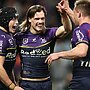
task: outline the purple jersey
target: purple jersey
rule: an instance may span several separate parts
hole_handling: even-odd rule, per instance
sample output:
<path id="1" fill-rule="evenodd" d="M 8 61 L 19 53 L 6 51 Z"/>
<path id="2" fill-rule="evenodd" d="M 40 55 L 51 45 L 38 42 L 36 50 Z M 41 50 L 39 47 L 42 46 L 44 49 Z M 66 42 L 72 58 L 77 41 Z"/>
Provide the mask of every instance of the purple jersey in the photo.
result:
<path id="1" fill-rule="evenodd" d="M 16 45 L 15 40 L 12 36 L 5 32 L 1 30 L 0 31 L 0 56 L 5 56 L 5 58 L 4 65 L 3 65 L 9 77 L 12 75 L 12 70 L 14 66 L 16 58 Z"/>
<path id="2" fill-rule="evenodd" d="M 89 47 L 86 57 L 82 58 L 78 58 L 78 60 L 75 60 L 74 63 L 74 68 L 73 66 L 74 70 L 73 75 L 76 76 L 81 76 L 79 77 L 86 76 L 90 77 L 90 24 L 86 23 L 83 24 L 75 29 L 73 33 L 72 42 L 72 46 L 74 47 L 79 44 L 82 43 L 84 43 L 88 45 Z"/>
<path id="3" fill-rule="evenodd" d="M 33 34 L 29 32 L 31 31 L 29 31 L 24 34 L 17 36 L 17 43 L 19 47 L 19 51 L 18 49 L 19 52 L 22 65 L 22 69 L 21 76 L 25 78 L 39 78 L 48 77 L 49 75 L 48 64 L 45 63 L 45 60 L 49 54 L 53 52 L 55 43 L 55 35 L 57 28 L 48 28 L 44 34 Z"/>

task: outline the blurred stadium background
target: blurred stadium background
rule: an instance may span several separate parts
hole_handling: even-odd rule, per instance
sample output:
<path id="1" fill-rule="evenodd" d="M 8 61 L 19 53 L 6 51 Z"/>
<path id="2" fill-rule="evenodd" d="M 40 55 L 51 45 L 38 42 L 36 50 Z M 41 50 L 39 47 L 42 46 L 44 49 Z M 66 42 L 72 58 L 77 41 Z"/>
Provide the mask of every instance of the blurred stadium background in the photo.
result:
<path id="1" fill-rule="evenodd" d="M 21 23 L 25 18 L 26 13 L 28 9 L 31 5 L 40 4 L 44 6 L 45 6 L 46 10 L 47 10 L 46 25 L 48 27 L 53 27 L 51 26 L 55 27 L 53 26 L 57 27 L 61 25 L 61 18 L 58 12 L 57 13 L 56 7 L 57 3 L 61 0 L 0 0 L 0 8 L 7 6 L 15 6 L 18 11 L 19 15 L 19 22 Z M 53 90 L 68 90 L 67 87 L 68 83 L 69 85 L 69 81 L 71 78 L 72 64 L 71 60 L 67 60 L 63 59 L 64 60 L 59 60 L 52 63 L 51 67 L 50 71 L 51 70 L 52 79 L 53 83 Z M 71 34 L 72 34 L 71 32 L 68 36 L 61 40 L 58 39 L 56 43 L 54 51 L 56 52 L 64 50 L 69 50 L 70 48 L 70 46 L 71 42 L 70 44 Z M 19 78 L 20 67 L 19 63 L 20 65 L 20 61 L 18 57 L 17 56 L 17 61 L 15 67 L 16 74 L 18 77 Z M 70 4 L 70 7 L 73 9 L 74 4 L 75 0 L 69 0 Z"/>

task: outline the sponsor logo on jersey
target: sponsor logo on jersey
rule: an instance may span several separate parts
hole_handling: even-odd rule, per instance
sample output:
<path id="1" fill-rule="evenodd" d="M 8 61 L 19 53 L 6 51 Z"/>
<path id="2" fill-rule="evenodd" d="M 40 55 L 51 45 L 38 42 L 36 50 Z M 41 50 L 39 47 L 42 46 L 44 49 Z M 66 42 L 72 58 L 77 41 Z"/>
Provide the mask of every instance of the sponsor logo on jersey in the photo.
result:
<path id="1" fill-rule="evenodd" d="M 4 41 L 0 40 L 0 52 L 2 52 L 2 48 L 3 42 Z"/>
<path id="2" fill-rule="evenodd" d="M 7 53 L 6 58 L 12 59 L 16 57 L 16 49 L 14 53 L 11 52 Z"/>
<path id="3" fill-rule="evenodd" d="M 36 42 L 36 38 L 35 37 L 32 41 L 32 42 Z"/>
<path id="4" fill-rule="evenodd" d="M 29 52 L 30 51 L 23 51 L 25 50 L 21 49 L 21 54 L 28 55 L 36 55 L 34 56 L 39 55 L 37 56 L 41 55 L 39 56 L 43 55 L 47 55 L 50 54 L 50 46 L 49 48 L 45 50 L 43 49 L 33 49 L 33 50 Z"/>
<path id="5" fill-rule="evenodd" d="M 76 34 L 78 41 L 82 41 L 84 37 L 83 33 L 79 30 L 75 32 L 77 33 Z"/>
<path id="6" fill-rule="evenodd" d="M 45 38 L 41 38 L 41 43 L 46 43 L 46 39 Z"/>
<path id="7" fill-rule="evenodd" d="M 90 61 L 81 61 L 81 66 L 84 67 L 90 67 Z"/>

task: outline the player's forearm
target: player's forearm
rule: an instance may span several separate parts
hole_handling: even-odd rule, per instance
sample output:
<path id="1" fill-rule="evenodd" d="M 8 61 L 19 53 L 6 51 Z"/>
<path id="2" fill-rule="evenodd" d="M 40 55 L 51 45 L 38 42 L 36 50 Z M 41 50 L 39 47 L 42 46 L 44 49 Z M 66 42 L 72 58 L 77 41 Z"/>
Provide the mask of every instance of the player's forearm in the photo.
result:
<path id="1" fill-rule="evenodd" d="M 69 16 L 75 25 L 78 25 L 77 20 L 76 22 L 74 13 L 71 8 L 69 8 L 65 10 L 66 12 Z"/>
<path id="2" fill-rule="evenodd" d="M 74 48 L 68 51 L 64 51 L 59 53 L 59 57 L 65 59 L 75 59 L 85 57 L 85 54 L 81 53 L 83 52 L 78 49 Z"/>
<path id="3" fill-rule="evenodd" d="M 63 52 L 65 51 L 59 53 L 59 57 L 65 59 L 74 59 L 78 58 L 78 55 L 74 53 L 67 51 Z"/>
<path id="4" fill-rule="evenodd" d="M 65 13 L 61 14 L 61 16 L 62 20 L 61 20 L 63 24 L 65 31 L 66 32 L 68 33 L 69 32 L 72 30 L 72 25 L 71 21 L 69 17 L 66 13 Z"/>
<path id="5" fill-rule="evenodd" d="M 12 89 L 16 86 L 15 85 L 9 78 L 4 68 L 2 67 L 4 66 L 0 66 L 0 79 L 3 83 L 4 85 Z"/>

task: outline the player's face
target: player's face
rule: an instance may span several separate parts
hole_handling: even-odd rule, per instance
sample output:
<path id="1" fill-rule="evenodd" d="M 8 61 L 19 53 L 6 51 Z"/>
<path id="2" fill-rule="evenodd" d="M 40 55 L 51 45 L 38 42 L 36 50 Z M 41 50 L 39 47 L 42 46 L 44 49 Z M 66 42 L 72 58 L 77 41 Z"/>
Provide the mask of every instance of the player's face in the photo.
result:
<path id="1" fill-rule="evenodd" d="M 31 29 L 30 27 L 31 31 L 33 31 L 35 33 L 41 33 L 45 31 L 45 15 L 43 11 L 39 12 L 36 12 L 33 18 L 30 19 L 31 25 Z"/>
<path id="2" fill-rule="evenodd" d="M 74 7 L 73 13 L 74 11 L 74 15 L 75 17 L 74 18 L 77 23 L 78 24 L 79 24 L 78 15 L 78 14 L 75 8 Z"/>
<path id="3" fill-rule="evenodd" d="M 14 34 L 16 31 L 16 29 L 18 25 L 18 18 L 13 18 L 9 23 L 9 32 Z"/>

